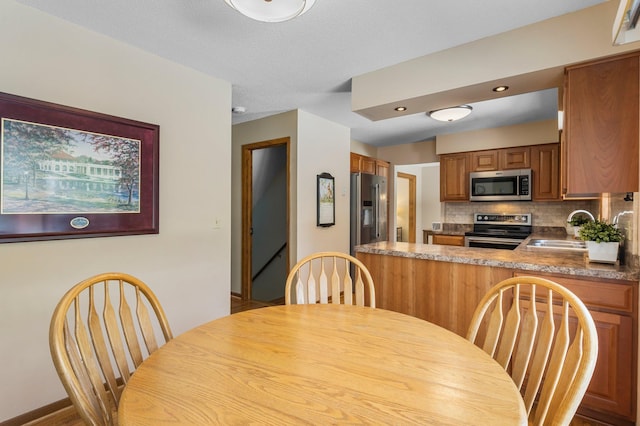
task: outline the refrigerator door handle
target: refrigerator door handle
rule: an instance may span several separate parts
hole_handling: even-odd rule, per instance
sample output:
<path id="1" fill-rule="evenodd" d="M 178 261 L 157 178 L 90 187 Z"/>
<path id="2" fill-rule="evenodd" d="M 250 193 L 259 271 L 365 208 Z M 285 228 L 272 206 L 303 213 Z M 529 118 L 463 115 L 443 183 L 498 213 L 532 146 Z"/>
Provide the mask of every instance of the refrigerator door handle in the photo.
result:
<path id="1" fill-rule="evenodd" d="M 380 204 L 379 206 L 380 190 L 380 186 L 381 185 L 377 184 L 374 186 L 375 200 L 374 220 L 375 226 L 375 236 L 376 240 L 380 237 L 379 220 Z"/>

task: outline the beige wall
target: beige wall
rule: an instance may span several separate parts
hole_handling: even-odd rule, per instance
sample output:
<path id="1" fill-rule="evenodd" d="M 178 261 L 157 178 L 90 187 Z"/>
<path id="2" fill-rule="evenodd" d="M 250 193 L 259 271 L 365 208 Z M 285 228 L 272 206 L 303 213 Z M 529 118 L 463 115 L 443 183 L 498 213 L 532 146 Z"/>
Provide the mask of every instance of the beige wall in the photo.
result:
<path id="1" fill-rule="evenodd" d="M 66 397 L 50 358 L 48 342 L 49 321 L 56 303 L 71 286 L 88 276 L 107 271 L 124 271 L 139 277 L 151 286 L 164 306 L 175 335 L 201 323 L 229 313 L 230 253 L 230 231 L 231 117 L 231 85 L 73 25 L 9 0 L 0 2 L 0 36 L 4 41 L 0 71 L 0 91 L 160 125 L 160 235 L 154 235 L 0 244 L 0 418 L 0 422 Z M 221 222 L 221 229 L 214 229 L 213 220 L 217 217 Z"/>
<path id="2" fill-rule="evenodd" d="M 337 251 L 348 253 L 350 229 L 349 213 L 350 209 L 350 166 L 349 160 L 350 138 L 350 129 L 304 111 L 299 111 L 299 141 L 297 161 L 298 165 L 298 182 L 297 195 L 298 199 L 297 238 L 297 260 L 309 254 L 319 251 Z M 317 175 L 328 171 L 335 179 L 335 227 L 316 227 L 317 206 Z"/>
<path id="3" fill-rule="evenodd" d="M 370 118 L 380 119 L 398 115 L 391 107 L 401 104 L 408 108 L 406 114 L 484 100 L 499 96 L 486 89 L 490 81 L 510 85 L 509 95 L 561 86 L 563 69 L 565 65 L 584 61 L 640 48 L 640 42 L 612 47 L 611 38 L 612 27 L 619 1 L 606 1 L 601 4 L 438 52 L 357 76 L 352 78 L 352 109 Z"/>
<path id="4" fill-rule="evenodd" d="M 351 152 L 370 157 L 377 158 L 377 147 L 363 143 L 355 140 L 351 140 Z"/>
<path id="5" fill-rule="evenodd" d="M 289 199 L 290 205 L 289 240 L 289 256 L 291 261 L 296 251 L 297 192 L 297 167 L 296 163 L 298 140 L 298 132 L 297 127 L 298 111 L 290 111 L 261 119 L 239 124 L 233 126 L 232 135 L 232 150 L 231 211 L 233 219 L 231 225 L 231 291 L 238 294 L 242 294 L 242 264 L 242 215 L 242 146 L 270 140 L 288 137 L 290 138 L 290 188 Z"/>
<path id="6" fill-rule="evenodd" d="M 301 110 L 296 110 L 233 126 L 232 187 L 232 283 L 231 290 L 241 294 L 241 146 L 248 144 L 285 137 L 291 137 L 290 166 L 291 179 L 290 186 L 290 234 L 289 248 L 290 266 L 306 255 L 318 251 L 349 251 L 349 167 L 350 133 L 349 129 Z M 326 171 L 335 177 L 336 195 L 336 226 L 326 227 L 316 227 L 316 193 L 317 175 Z"/>
<path id="7" fill-rule="evenodd" d="M 557 120 L 545 120 L 495 128 L 439 135 L 436 138 L 436 151 L 438 155 L 442 154 L 459 152 L 472 151 L 542 144 L 559 142 L 559 134 Z"/>
<path id="8" fill-rule="evenodd" d="M 397 165 L 416 164 L 438 162 L 439 160 L 436 154 L 436 139 L 419 142 L 382 147 L 378 147 L 378 158 Z"/>

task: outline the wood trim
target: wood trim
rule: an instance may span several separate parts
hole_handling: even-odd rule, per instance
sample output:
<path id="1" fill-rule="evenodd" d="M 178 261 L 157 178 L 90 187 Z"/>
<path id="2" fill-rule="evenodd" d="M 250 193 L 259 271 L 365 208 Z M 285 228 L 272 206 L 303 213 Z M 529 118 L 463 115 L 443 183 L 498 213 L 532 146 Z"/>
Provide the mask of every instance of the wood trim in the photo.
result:
<path id="1" fill-rule="evenodd" d="M 414 175 L 401 172 L 397 172 L 397 178 L 407 179 L 409 183 L 409 239 L 409 243 L 416 243 L 416 176 Z"/>
<path id="2" fill-rule="evenodd" d="M 48 424 L 60 424 L 60 422 L 53 422 L 50 416 L 56 413 L 56 420 L 59 416 L 64 418 L 71 417 L 76 418 L 81 424 L 82 422 L 71 402 L 69 398 L 65 398 L 28 412 L 7 420 L 0 422 L 0 426 L 17 426 L 29 424 L 33 425 L 50 423 Z"/>
<path id="3" fill-rule="evenodd" d="M 251 282 L 252 278 L 251 264 L 252 242 L 250 230 L 252 226 L 252 154 L 253 150 L 278 146 L 279 145 L 286 145 L 286 184 L 287 188 L 286 207 L 287 214 L 286 221 L 286 239 L 288 246 L 286 253 L 286 266 L 288 271 L 290 266 L 290 252 L 291 248 L 290 241 L 290 154 L 290 137 L 286 137 L 242 145 L 242 199 L 241 203 L 242 209 L 241 271 L 241 294 L 240 296 L 243 301 L 251 300 Z"/>

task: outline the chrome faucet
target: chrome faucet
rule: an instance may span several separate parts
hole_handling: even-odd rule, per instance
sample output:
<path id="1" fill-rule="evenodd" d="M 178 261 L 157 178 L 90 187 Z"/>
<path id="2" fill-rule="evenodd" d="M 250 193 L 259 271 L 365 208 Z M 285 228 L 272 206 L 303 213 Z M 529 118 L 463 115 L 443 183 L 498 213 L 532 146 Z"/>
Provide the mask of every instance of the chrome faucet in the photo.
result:
<path id="1" fill-rule="evenodd" d="M 585 214 L 590 217 L 590 218 L 593 222 L 595 220 L 594 216 L 588 211 L 586 210 L 576 210 L 572 212 L 568 215 L 567 222 L 570 222 L 574 215 L 578 214 L 576 213 L 581 213 Z"/>
<path id="2" fill-rule="evenodd" d="M 631 211 L 622 211 L 614 216 L 612 223 L 616 228 L 620 217 L 625 215 L 628 214 L 632 214 L 635 212 Z"/>

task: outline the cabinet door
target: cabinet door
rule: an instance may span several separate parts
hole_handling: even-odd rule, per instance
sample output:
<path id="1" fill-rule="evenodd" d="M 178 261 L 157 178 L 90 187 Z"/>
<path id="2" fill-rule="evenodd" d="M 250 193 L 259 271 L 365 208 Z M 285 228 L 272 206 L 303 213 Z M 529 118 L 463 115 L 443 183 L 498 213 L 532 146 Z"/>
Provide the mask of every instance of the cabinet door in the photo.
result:
<path id="1" fill-rule="evenodd" d="M 531 162 L 533 186 L 533 192 L 532 197 L 534 201 L 557 201 L 561 199 L 560 194 L 560 167 L 559 144 L 548 144 L 546 145 L 539 145 L 531 147 Z"/>
<path id="2" fill-rule="evenodd" d="M 605 420 L 611 420 L 607 413 L 600 416 L 588 412 L 592 410 L 614 414 L 628 420 L 635 420 L 635 380 L 632 351 L 634 341 L 632 319 L 631 317 L 601 312 L 592 312 L 598 335 L 598 358 L 593 375 L 578 412 L 585 410 L 585 414 Z"/>
<path id="3" fill-rule="evenodd" d="M 464 246 L 464 236 L 458 235 L 453 235 L 433 234 L 432 238 L 433 244 L 447 245 L 456 246 Z"/>
<path id="4" fill-rule="evenodd" d="M 361 168 L 362 156 L 358 154 L 354 153 L 350 153 L 350 171 L 353 173 L 357 173 L 361 171 Z"/>
<path id="5" fill-rule="evenodd" d="M 388 178 L 389 172 L 389 167 L 390 167 L 388 162 L 380 160 L 376 160 L 376 173 L 374 174 Z"/>
<path id="6" fill-rule="evenodd" d="M 486 150 L 484 151 L 475 151 L 471 153 L 471 171 L 489 171 L 498 170 L 498 150 Z"/>
<path id="7" fill-rule="evenodd" d="M 637 316 L 637 282 L 595 279 L 589 280 L 563 276 L 515 272 L 513 276 L 534 275 L 549 279 L 566 287 L 582 300 L 589 310 L 595 323 L 598 335 L 598 358 L 592 378 L 577 412 L 591 418 L 618 424 L 636 420 L 636 358 L 635 323 Z"/>
<path id="8" fill-rule="evenodd" d="M 469 155 L 466 153 L 460 153 L 458 154 L 451 154 L 441 155 L 440 160 L 440 201 L 469 201 Z"/>
<path id="9" fill-rule="evenodd" d="M 514 169 L 531 168 L 530 153 L 530 147 L 516 147 L 514 148 L 509 148 L 501 149 L 500 152 L 499 166 L 500 170 Z"/>
<path id="10" fill-rule="evenodd" d="M 563 193 L 568 195 L 616 192 L 638 192 L 639 134 L 639 60 L 636 53 L 589 64 L 567 68 L 565 86 L 565 143 L 563 160 L 564 172 Z"/>

